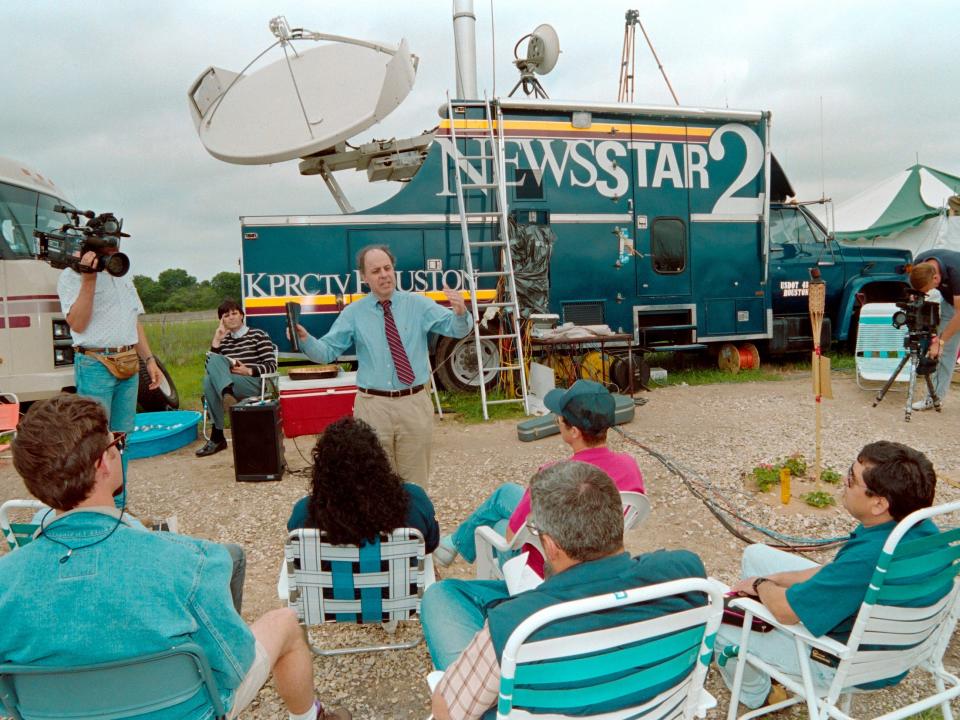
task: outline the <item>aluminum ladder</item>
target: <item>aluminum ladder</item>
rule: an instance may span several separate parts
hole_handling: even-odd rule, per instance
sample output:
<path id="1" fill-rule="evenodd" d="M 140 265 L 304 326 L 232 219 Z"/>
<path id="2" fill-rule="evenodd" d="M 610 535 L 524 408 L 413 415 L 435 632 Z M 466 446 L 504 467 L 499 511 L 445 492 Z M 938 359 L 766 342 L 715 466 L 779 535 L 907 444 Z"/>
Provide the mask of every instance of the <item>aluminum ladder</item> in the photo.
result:
<path id="1" fill-rule="evenodd" d="M 461 153 L 457 136 L 454 107 L 448 92 L 447 99 L 449 124 L 457 199 L 467 275 L 474 321 L 474 336 L 476 356 L 478 360 L 478 377 L 484 419 L 489 419 L 488 409 L 490 405 L 522 402 L 526 414 L 530 413 L 528 387 L 523 352 L 519 310 L 509 238 L 508 208 L 505 179 L 503 120 L 502 108 L 495 102 L 496 118 L 490 101 L 485 97 L 483 104 L 486 121 L 486 150 L 482 147 L 479 155 L 466 155 Z M 477 291 L 478 280 L 485 277 L 497 277 L 499 290 L 495 302 L 484 303 L 484 308 L 496 307 L 501 315 L 500 334 L 482 334 L 480 324 L 481 317 Z M 488 399 L 484 378 L 486 371 L 495 369 L 499 373 L 518 373 L 520 382 L 521 397 L 495 400 Z M 485 247 L 497 248 L 500 252 L 500 270 L 476 271 L 473 266 L 473 250 Z M 471 223 L 497 223 L 497 240 L 471 241 L 469 227 Z M 498 342 L 499 365 L 495 368 L 482 367 L 481 339 Z M 491 199 L 489 210 L 470 210 L 466 194 L 470 192 L 479 192 Z M 464 175 L 464 167 L 477 160 L 482 170 L 480 183 Z M 509 341 L 510 350 L 506 353 L 504 340 Z M 465 110 L 461 115 L 466 119 Z"/>

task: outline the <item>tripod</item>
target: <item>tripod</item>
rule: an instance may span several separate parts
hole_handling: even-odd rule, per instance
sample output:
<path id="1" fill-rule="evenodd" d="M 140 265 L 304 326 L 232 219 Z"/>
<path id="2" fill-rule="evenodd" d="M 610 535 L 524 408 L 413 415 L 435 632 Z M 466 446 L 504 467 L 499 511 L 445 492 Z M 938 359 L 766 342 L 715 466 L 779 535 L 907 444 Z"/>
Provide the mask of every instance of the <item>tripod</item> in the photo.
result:
<path id="1" fill-rule="evenodd" d="M 872 407 L 877 406 L 883 399 L 898 376 L 909 361 L 910 369 L 905 408 L 905 421 L 910 422 L 913 409 L 913 397 L 918 374 L 924 377 L 929 395 L 933 401 L 934 408 L 937 412 L 941 412 L 941 403 L 930 376 L 936 369 L 935 362 L 932 368 L 925 368 L 918 373 L 918 367 L 922 358 L 921 343 L 924 349 L 928 347 L 931 333 L 926 331 L 920 332 L 909 332 L 904 339 L 904 346 L 907 352 L 891 375 L 877 394 Z"/>

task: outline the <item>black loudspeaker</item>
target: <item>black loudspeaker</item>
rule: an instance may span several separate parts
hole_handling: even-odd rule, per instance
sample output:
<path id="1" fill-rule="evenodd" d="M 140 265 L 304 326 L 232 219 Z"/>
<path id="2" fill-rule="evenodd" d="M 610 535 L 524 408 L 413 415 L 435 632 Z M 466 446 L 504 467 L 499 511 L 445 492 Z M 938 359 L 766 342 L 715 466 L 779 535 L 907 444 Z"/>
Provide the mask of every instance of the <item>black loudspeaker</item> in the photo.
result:
<path id="1" fill-rule="evenodd" d="M 261 401 L 256 398 L 249 398 L 234 405 L 230 410 L 233 450 L 236 480 L 254 482 L 276 480 L 281 480 L 285 467 L 284 450 L 279 400 Z"/>

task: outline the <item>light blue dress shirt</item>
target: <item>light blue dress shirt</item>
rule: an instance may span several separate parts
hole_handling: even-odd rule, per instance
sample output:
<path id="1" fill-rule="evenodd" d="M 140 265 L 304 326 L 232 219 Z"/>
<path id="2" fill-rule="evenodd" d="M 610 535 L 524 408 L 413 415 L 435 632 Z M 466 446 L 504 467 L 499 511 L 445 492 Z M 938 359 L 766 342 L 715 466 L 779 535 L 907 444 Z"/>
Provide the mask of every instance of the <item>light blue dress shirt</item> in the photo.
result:
<path id="1" fill-rule="evenodd" d="M 340 314 L 328 333 L 320 339 L 309 336 L 302 344 L 303 351 L 310 360 L 321 363 L 332 363 L 351 346 L 355 344 L 358 363 L 357 385 L 362 388 L 386 391 L 400 390 L 409 387 L 398 380 L 385 334 L 383 310 L 376 295 L 371 293 L 347 306 Z M 430 379 L 428 337 L 431 333 L 457 338 L 466 336 L 473 326 L 472 314 L 468 311 L 459 316 L 449 309 L 422 295 L 397 290 L 393 294 L 391 308 L 403 345 L 415 375 L 414 386 L 425 385 Z"/>

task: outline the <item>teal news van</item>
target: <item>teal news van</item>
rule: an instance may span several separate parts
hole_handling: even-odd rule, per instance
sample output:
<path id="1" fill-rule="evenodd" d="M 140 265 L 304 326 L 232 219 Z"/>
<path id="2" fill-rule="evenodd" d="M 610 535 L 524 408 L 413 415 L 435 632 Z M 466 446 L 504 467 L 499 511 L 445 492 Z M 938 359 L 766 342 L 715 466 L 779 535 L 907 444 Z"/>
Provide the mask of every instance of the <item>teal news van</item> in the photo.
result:
<path id="1" fill-rule="evenodd" d="M 616 332 L 631 334 L 633 351 L 704 350 L 752 343 L 771 355 L 812 348 L 807 296 L 810 271 L 816 267 L 828 286 L 823 341 L 852 339 L 859 307 L 865 302 L 900 299 L 909 252 L 840 246 L 805 205 L 786 202 L 794 190 L 771 152 L 769 112 L 566 102 L 525 98 L 500 100 L 508 212 L 520 231 L 535 225 L 553 241 L 543 281 L 548 287 L 548 312 L 579 325 L 606 324 Z M 244 304 L 250 324 L 266 330 L 285 354 L 285 303 L 300 303 L 304 327 L 317 336 L 327 331 L 341 308 L 366 291 L 353 264 L 357 250 L 370 243 L 386 243 L 397 256 L 398 287 L 441 299 L 443 284 L 468 293 L 455 178 L 457 169 L 474 183 L 490 182 L 488 124 L 484 102 L 453 101 L 453 117 L 444 116 L 427 138 L 420 167 L 394 196 L 373 208 L 339 215 L 249 216 L 241 218 Z M 436 345 L 438 374 L 444 385 L 463 388 L 478 382 L 473 338 L 460 342 L 441 337 Z M 470 218 L 471 242 L 497 240 L 497 220 Z M 472 250 L 475 271 L 497 269 L 499 249 L 483 246 Z M 474 192 L 467 198 L 470 211 L 493 209 L 491 189 Z M 478 302 L 493 301 L 497 292 L 493 280 L 480 277 Z M 484 365 L 497 365 L 497 344 L 483 342 Z"/>

